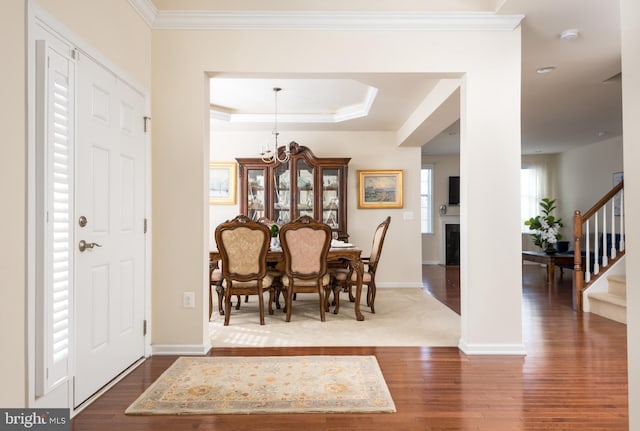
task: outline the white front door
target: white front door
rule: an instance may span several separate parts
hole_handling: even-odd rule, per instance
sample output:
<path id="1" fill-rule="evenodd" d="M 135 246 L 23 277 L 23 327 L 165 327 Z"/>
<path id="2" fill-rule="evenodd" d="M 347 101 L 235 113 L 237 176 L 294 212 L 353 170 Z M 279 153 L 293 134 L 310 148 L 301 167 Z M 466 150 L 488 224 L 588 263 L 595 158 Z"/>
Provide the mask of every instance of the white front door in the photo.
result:
<path id="1" fill-rule="evenodd" d="M 75 318 L 76 338 L 74 406 L 78 406 L 111 380 L 144 355 L 144 336 L 143 332 L 144 308 L 145 240 L 144 236 L 145 198 L 145 142 L 143 126 L 144 97 L 81 52 L 77 68 L 77 120 L 75 230 L 75 263 L 76 267 L 75 296 Z"/>

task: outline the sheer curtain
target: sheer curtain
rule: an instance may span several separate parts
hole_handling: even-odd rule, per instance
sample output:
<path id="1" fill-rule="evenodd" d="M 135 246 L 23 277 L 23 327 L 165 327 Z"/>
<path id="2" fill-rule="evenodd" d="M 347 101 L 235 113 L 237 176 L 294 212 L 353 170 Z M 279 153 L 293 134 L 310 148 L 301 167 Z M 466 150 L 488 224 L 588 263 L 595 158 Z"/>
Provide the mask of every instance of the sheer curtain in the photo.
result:
<path id="1" fill-rule="evenodd" d="M 539 203 L 541 199 L 545 197 L 554 198 L 556 189 L 554 181 L 553 166 L 556 158 L 552 155 L 533 155 L 529 156 L 522 156 L 521 177 L 521 227 L 523 234 L 529 234 L 529 229 L 524 225 L 524 221 L 539 214 L 540 210 Z M 536 249 L 532 242 L 527 235 L 523 235 L 523 249 Z"/>

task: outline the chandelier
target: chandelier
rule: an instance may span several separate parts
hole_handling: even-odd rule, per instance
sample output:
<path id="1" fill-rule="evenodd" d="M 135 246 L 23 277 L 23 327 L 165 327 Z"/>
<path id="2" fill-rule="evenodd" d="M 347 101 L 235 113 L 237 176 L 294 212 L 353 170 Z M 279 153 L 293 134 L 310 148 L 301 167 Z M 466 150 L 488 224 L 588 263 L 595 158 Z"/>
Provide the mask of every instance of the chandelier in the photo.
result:
<path id="1" fill-rule="evenodd" d="M 278 127 L 278 108 L 277 101 L 278 93 L 283 89 L 279 87 L 274 87 L 273 89 L 275 102 L 274 119 L 274 127 L 272 133 L 274 137 L 273 144 L 267 143 L 263 145 L 260 154 L 263 162 L 268 163 L 274 163 L 278 162 L 283 163 L 288 161 L 290 157 L 290 148 L 289 144 L 286 144 L 284 153 L 281 158 L 278 154 L 278 139 L 279 133 L 277 129 Z"/>

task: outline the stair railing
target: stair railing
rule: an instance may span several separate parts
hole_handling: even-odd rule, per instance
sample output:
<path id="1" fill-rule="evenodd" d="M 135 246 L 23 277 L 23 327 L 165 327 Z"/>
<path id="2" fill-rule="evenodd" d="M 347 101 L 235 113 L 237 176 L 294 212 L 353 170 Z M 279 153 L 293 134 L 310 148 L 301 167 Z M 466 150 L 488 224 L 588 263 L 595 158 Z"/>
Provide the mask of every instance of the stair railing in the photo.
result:
<path id="1" fill-rule="evenodd" d="M 624 182 L 621 181 L 591 208 L 583 214 L 577 209 L 574 214 L 574 273 L 573 277 L 574 307 L 578 312 L 583 312 L 583 291 L 614 262 L 624 255 L 625 246 L 624 237 Z"/>

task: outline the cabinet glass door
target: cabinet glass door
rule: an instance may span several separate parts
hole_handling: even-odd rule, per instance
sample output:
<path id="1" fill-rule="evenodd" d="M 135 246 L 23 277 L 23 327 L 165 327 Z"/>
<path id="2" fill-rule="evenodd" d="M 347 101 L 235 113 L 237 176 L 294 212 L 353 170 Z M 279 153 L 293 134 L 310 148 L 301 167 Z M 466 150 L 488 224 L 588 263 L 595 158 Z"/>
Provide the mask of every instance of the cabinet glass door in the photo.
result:
<path id="1" fill-rule="evenodd" d="M 252 219 L 256 220 L 261 217 L 265 216 L 265 169 L 248 169 L 247 174 L 248 181 L 247 184 L 247 199 L 248 207 L 247 216 Z"/>
<path id="2" fill-rule="evenodd" d="M 291 221 L 291 188 L 290 179 L 291 175 L 289 166 L 289 162 L 278 165 L 274 170 L 274 213 L 273 217 L 275 222 L 281 225 Z"/>
<path id="3" fill-rule="evenodd" d="M 305 215 L 314 217 L 314 188 L 313 190 L 314 182 L 313 167 L 308 164 L 304 159 L 298 159 L 296 164 L 297 194 L 297 211 L 298 209 L 297 217 Z"/>
<path id="4" fill-rule="evenodd" d="M 333 230 L 337 230 L 339 227 L 339 221 L 340 213 L 338 209 L 340 198 L 339 194 L 340 186 L 340 177 L 338 169 L 326 168 L 322 170 L 322 221 L 330 226 Z"/>

